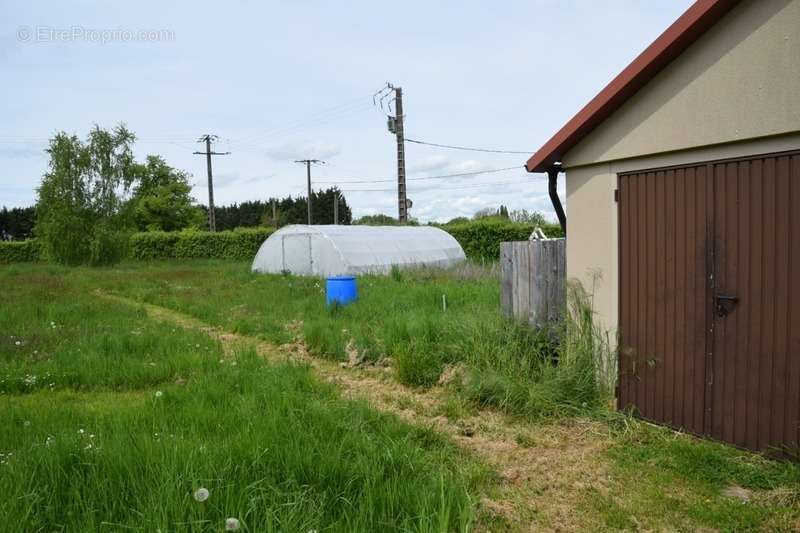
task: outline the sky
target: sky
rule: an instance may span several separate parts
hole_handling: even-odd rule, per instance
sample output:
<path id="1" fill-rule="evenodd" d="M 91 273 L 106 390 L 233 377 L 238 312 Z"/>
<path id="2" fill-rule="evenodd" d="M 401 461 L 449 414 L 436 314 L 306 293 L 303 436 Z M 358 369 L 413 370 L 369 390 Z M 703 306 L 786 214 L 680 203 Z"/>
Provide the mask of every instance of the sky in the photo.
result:
<path id="1" fill-rule="evenodd" d="M 356 217 L 375 213 L 397 214 L 395 138 L 386 129 L 386 110 L 373 104 L 373 95 L 388 83 L 403 88 L 406 137 L 432 143 L 521 152 L 502 154 L 456 150 L 406 143 L 406 160 L 411 216 L 423 221 L 444 221 L 495 206 L 539 211 L 554 220 L 545 175 L 525 173 L 523 163 L 692 3 L 688 0 L 628 0 L 408 1 L 397 3 L 301 0 L 290 1 L 172 2 L 141 0 L 133 2 L 0 0 L 0 169 L 0 206 L 31 206 L 49 160 L 44 152 L 48 139 L 61 130 L 84 138 L 95 124 L 108 129 L 122 122 L 136 134 L 135 155 L 161 154 L 171 166 L 190 172 L 194 198 L 207 203 L 205 158 L 191 152 L 204 150 L 197 138 L 209 132 L 220 137 L 213 149 L 231 154 L 213 158 L 215 204 L 306 194 L 305 168 L 293 160 L 312 158 L 326 161 L 312 168 L 314 189 L 339 185 Z M 419 178 L 497 169 L 511 169 L 449 178 Z"/>

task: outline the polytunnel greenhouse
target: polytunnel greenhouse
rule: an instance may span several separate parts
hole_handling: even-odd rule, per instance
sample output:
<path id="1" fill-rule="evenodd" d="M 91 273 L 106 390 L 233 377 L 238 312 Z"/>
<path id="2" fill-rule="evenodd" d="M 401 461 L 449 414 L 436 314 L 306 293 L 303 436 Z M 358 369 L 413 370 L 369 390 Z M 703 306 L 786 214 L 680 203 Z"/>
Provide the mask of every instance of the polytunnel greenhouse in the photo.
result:
<path id="1" fill-rule="evenodd" d="M 275 232 L 262 244 L 253 262 L 252 270 L 265 273 L 279 273 L 286 272 L 298 275 L 330 276 L 364 274 L 388 274 L 393 266 L 404 268 L 419 266 L 431 266 L 446 267 L 465 260 L 465 255 L 459 243 L 447 232 L 433 227 L 393 226 L 303 225 L 289 225 Z"/>

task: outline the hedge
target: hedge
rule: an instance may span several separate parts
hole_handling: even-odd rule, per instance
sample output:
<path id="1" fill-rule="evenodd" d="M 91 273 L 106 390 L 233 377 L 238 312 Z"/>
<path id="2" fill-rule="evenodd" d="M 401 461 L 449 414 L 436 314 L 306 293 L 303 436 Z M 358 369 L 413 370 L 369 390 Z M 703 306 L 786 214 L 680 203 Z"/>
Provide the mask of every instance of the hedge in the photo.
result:
<path id="1" fill-rule="evenodd" d="M 4 264 L 22 262 L 34 262 L 40 260 L 40 248 L 38 242 L 34 239 L 19 241 L 0 241 L 0 264 Z"/>
<path id="2" fill-rule="evenodd" d="M 441 228 L 451 234 L 461 245 L 467 257 L 474 259 L 498 260 L 500 252 L 500 242 L 528 240 L 534 229 L 533 224 L 511 222 L 507 220 L 486 218 L 468 222 L 441 226 Z M 548 237 L 563 237 L 563 232 L 558 224 L 547 224 L 541 228 Z"/>
<path id="3" fill-rule="evenodd" d="M 274 230 L 265 228 L 257 229 L 238 229 L 213 233 L 197 231 L 167 232 L 148 232 L 136 233 L 131 237 L 130 248 L 130 258 L 139 260 L 207 258 L 245 260 L 252 260 L 261 245 Z"/>
<path id="4" fill-rule="evenodd" d="M 252 260 L 261 245 L 274 230 L 270 228 L 238 229 L 213 233 L 193 230 L 177 232 L 143 232 L 132 234 L 129 245 L 129 258 L 140 260 L 208 258 L 242 260 Z M 453 235 L 463 248 L 467 256 L 474 259 L 498 260 L 500 242 L 527 240 L 534 229 L 532 224 L 516 223 L 500 219 L 483 219 L 479 220 L 440 226 L 444 230 Z M 0 263 L 29 262 L 40 260 L 40 249 L 35 239 L 23 241 L 0 242 Z M 548 237 L 561 237 L 563 233 L 557 224 L 548 224 L 542 228 Z"/>

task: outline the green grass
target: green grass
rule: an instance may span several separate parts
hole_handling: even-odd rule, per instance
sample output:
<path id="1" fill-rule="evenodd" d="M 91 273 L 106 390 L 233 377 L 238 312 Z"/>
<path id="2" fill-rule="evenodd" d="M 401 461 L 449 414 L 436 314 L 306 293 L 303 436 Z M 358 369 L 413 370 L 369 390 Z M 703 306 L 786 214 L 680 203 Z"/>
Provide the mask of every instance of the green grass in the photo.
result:
<path id="1" fill-rule="evenodd" d="M 512 412 L 523 427 L 512 439 L 527 452 L 548 445 L 544 419 L 587 415 L 601 421 L 611 445 L 595 457 L 608 477 L 596 486 L 562 488 L 577 496 L 576 524 L 593 524 L 597 530 L 649 530 L 792 531 L 800 528 L 800 467 L 659 428 L 602 410 L 607 393 L 598 384 L 595 356 L 606 349 L 577 293 L 573 291 L 575 316 L 560 332 L 535 332 L 499 317 L 499 283 L 493 272 L 473 267 L 452 271 L 397 272 L 385 278 L 361 277 L 358 303 L 328 311 L 320 280 L 250 274 L 245 263 L 200 262 L 130 263 L 114 268 L 90 269 L 27 265 L 0 268 L 0 423 L 6 430 L 0 434 L 0 531 L 220 531 L 227 516 L 238 517 L 247 531 L 449 531 L 476 528 L 505 530 L 510 524 L 480 508 L 480 497 L 500 491 L 493 473 L 431 430 L 411 426 L 338 396 L 336 389 L 315 379 L 304 366 L 267 364 L 246 347 L 232 359 L 223 358 L 221 346 L 204 335 L 152 321 L 139 309 L 98 297 L 96 289 L 173 309 L 219 326 L 279 344 L 292 341 L 298 331 L 314 356 L 338 360 L 348 358 L 348 343 L 368 362 L 393 357 L 396 378 L 413 387 L 429 387 L 452 364 L 460 370 L 431 414 L 456 421 L 480 415 L 489 406 Z M 747 504 L 724 494 L 732 486 L 752 491 Z M 198 503 L 191 496 L 201 485 L 212 491 L 208 502 Z M 409 400 L 399 408 L 422 410 L 429 408 Z"/>
<path id="2" fill-rule="evenodd" d="M 390 277 L 364 276 L 359 278 L 359 301 L 341 308 L 326 309 L 323 279 L 250 273 L 247 263 L 201 262 L 186 267 L 173 263 L 131 263 L 113 270 L 78 269 L 69 274 L 88 287 L 99 286 L 128 297 L 180 311 L 229 330 L 281 344 L 292 341 L 294 333 L 287 323 L 301 324 L 300 332 L 311 355 L 336 360 L 346 360 L 348 343 L 357 350 L 361 359 L 372 362 L 387 356 L 394 360 L 398 381 L 411 386 L 425 387 L 435 384 L 447 365 L 464 364 L 470 376 L 460 391 L 477 405 L 494 405 L 513 413 L 534 417 L 590 412 L 603 405 L 607 392 L 599 388 L 593 366 L 595 351 L 579 345 L 556 366 L 554 337 L 562 342 L 586 336 L 578 330 L 586 325 L 576 323 L 571 335 L 567 332 L 546 333 L 506 320 L 499 312 L 499 277 L 495 269 L 470 264 L 455 270 L 424 269 L 416 271 L 394 271 Z M 442 305 L 443 296 L 447 303 L 446 311 Z"/>
<path id="3" fill-rule="evenodd" d="M 139 310 L 109 302 L 91 293 L 83 275 L 108 275 L 111 271 L 80 271 L 2 268 L 0 375 L 4 379 L 0 395 L 0 470 L 0 531 L 220 531 L 227 517 L 238 517 L 245 531 L 425 531 L 466 530 L 474 519 L 477 488 L 486 482 L 487 471 L 431 430 L 412 427 L 359 403 L 340 399 L 334 387 L 317 381 L 305 366 L 268 364 L 248 348 L 225 360 L 220 347 L 206 337 L 149 321 Z M 196 502 L 191 495 L 198 487 L 206 487 L 212 495 L 205 503 Z"/>
<path id="4" fill-rule="evenodd" d="M 623 516 L 631 516 L 642 505 L 647 505 L 660 523 L 684 524 L 684 528 L 701 526 L 726 531 L 755 531 L 760 530 L 793 531 L 800 525 L 800 464 L 772 460 L 716 442 L 678 433 L 643 422 L 628 422 L 609 451 L 609 455 L 620 477 L 639 488 L 625 499 L 623 504 L 610 505 L 602 512 L 610 521 L 621 520 Z M 744 489 L 751 493 L 751 501 L 745 502 L 724 493 L 732 487 Z"/>
<path id="5" fill-rule="evenodd" d="M 122 390 L 139 389 L 190 377 L 214 367 L 219 359 L 219 347 L 204 335 L 149 321 L 142 310 L 101 300 L 87 289 L 68 284 L 63 277 L 40 273 L 25 273 L 12 271 L 4 272 L 2 293 L 0 297 L 0 392 L 18 393 L 69 388 L 76 390 Z"/>

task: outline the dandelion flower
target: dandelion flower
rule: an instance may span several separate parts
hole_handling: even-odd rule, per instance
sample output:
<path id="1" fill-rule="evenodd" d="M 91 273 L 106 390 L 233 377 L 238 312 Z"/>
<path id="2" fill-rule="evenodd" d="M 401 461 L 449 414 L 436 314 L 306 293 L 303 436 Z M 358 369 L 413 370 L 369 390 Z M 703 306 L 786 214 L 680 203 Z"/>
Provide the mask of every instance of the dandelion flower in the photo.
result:
<path id="1" fill-rule="evenodd" d="M 157 390 L 155 393 L 155 397 L 158 398 L 159 398 L 163 396 L 163 392 L 161 390 Z"/>
<path id="2" fill-rule="evenodd" d="M 239 519 L 232 517 L 226 519 L 225 523 L 225 527 L 226 531 L 234 531 L 239 529 L 240 525 Z"/>
<path id="3" fill-rule="evenodd" d="M 210 494 L 207 488 L 201 487 L 194 492 L 194 499 L 199 502 L 203 502 L 207 500 L 208 499 Z"/>

